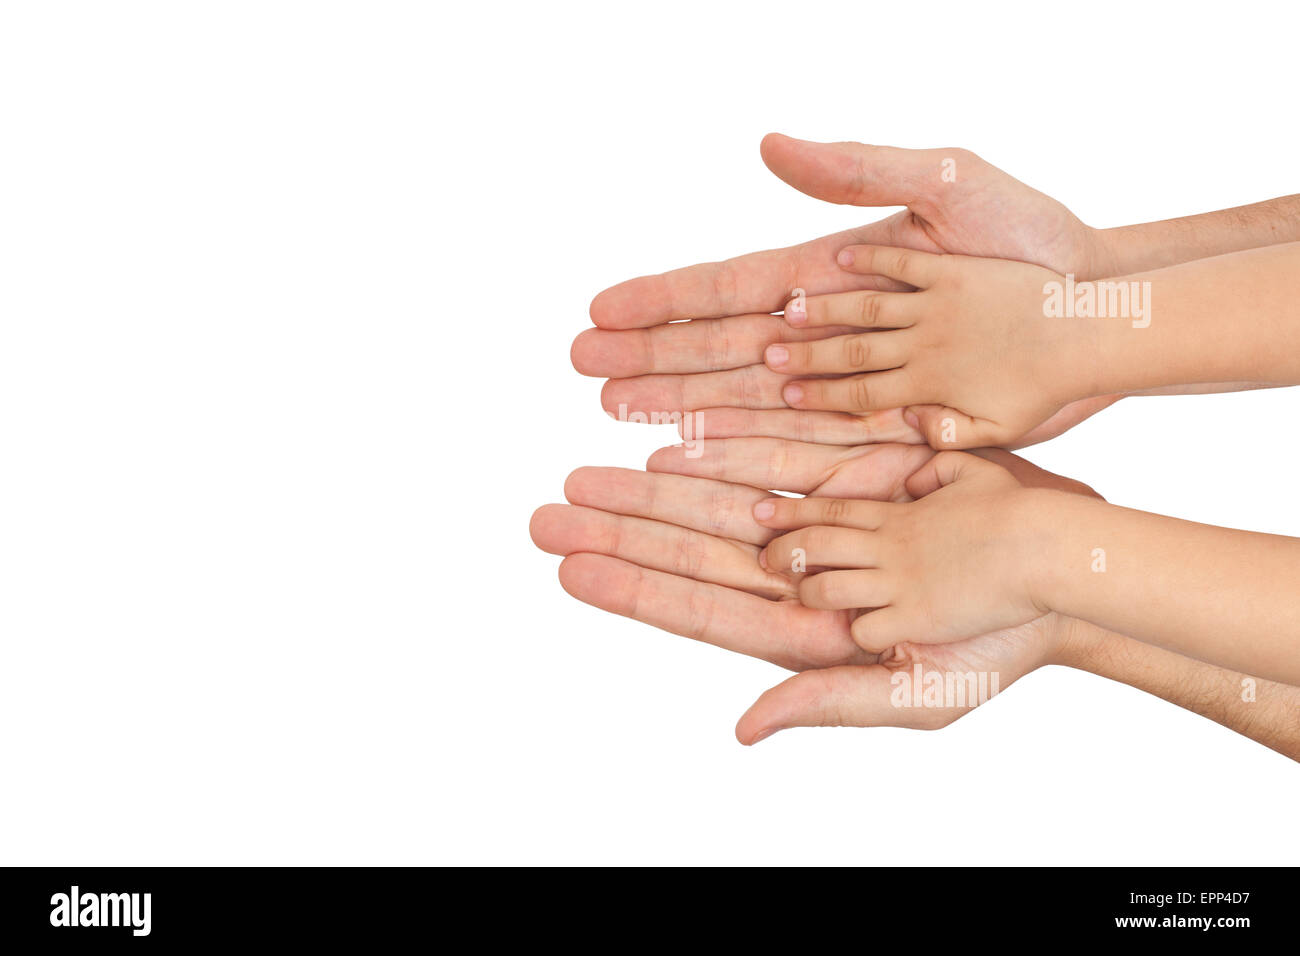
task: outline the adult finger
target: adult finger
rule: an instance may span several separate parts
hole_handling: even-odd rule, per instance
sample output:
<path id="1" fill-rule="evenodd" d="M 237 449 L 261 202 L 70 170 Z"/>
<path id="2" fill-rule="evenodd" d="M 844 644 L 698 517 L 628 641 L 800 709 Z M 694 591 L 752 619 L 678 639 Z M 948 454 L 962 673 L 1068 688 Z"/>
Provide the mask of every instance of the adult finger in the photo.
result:
<path id="1" fill-rule="evenodd" d="M 582 467 L 569 474 L 563 491 L 569 503 L 620 514 L 643 517 L 759 546 L 770 540 L 774 533 L 758 524 L 753 517 L 753 506 L 766 497 L 764 492 L 744 485 L 704 478 L 620 468 Z"/>
<path id="2" fill-rule="evenodd" d="M 812 295 L 857 289 L 898 288 L 897 284 L 882 277 L 865 277 L 841 270 L 835 259 L 840 249 L 857 242 L 888 241 L 893 231 L 888 219 L 868 227 L 841 232 L 787 248 L 758 252 L 723 261 L 694 265 L 664 273 L 631 279 L 602 291 L 591 303 L 590 316 L 596 326 L 607 329 L 626 329 L 652 326 L 680 320 L 778 312 L 797 287 Z"/>
<path id="3" fill-rule="evenodd" d="M 876 660 L 876 656 L 864 654 L 848 637 L 849 613 L 811 610 L 793 601 L 772 601 L 741 591 L 641 567 L 607 555 L 584 553 L 566 557 L 559 567 L 560 584 L 572 597 L 608 612 L 635 619 L 670 632 L 759 658 L 793 670 Z"/>
<path id="4" fill-rule="evenodd" d="M 647 375 L 626 379 L 611 379 L 602 387 L 601 404 L 608 414 L 621 420 L 667 424 L 673 414 L 718 406 L 733 406 L 747 408 L 778 408 L 786 405 L 782 397 L 782 386 L 791 379 L 759 364 L 730 370 L 684 375 Z"/>
<path id="5" fill-rule="evenodd" d="M 534 541 L 543 551 L 563 556 L 582 552 L 607 554 L 646 568 L 746 591 L 772 598 L 788 598 L 794 595 L 793 587 L 781 575 L 766 572 L 757 564 L 755 547 L 668 523 L 573 505 L 552 504 L 541 507 L 533 515 L 529 529 Z"/>
<path id="6" fill-rule="evenodd" d="M 846 666 L 806 671 L 789 678 L 762 694 L 739 720 L 734 733 L 741 744 L 752 745 L 780 731 L 798 727 L 825 727 L 832 726 L 865 727 L 889 726 L 919 729 L 937 729 L 950 723 L 965 710 L 904 706 L 895 706 L 893 671 L 882 665 L 868 666 Z"/>
<path id="7" fill-rule="evenodd" d="M 576 370 L 585 375 L 612 378 L 625 378 L 650 374 L 684 374 L 724 370 L 762 363 L 765 347 L 777 342 L 810 340 L 853 331 L 850 327 L 791 329 L 781 316 L 751 314 L 660 325 L 642 329 L 611 330 L 598 328 L 585 330 L 576 337 L 571 348 L 571 360 Z"/>
<path id="8" fill-rule="evenodd" d="M 954 156 L 954 149 L 908 149 L 848 142 L 820 143 L 797 139 L 773 132 L 762 140 L 761 153 L 768 168 L 786 183 L 812 197 L 834 203 L 867 206 L 915 206 L 921 209 L 930 209 L 944 186 L 944 162 Z"/>
<path id="9" fill-rule="evenodd" d="M 711 440 L 706 437 L 700 447 L 700 454 L 693 457 L 681 445 L 660 449 L 651 455 L 646 466 L 649 471 L 702 476 L 749 485 L 758 488 L 806 494 L 826 480 L 838 465 L 863 453 L 863 449 L 816 445 L 770 438 L 744 438 Z"/>
<path id="10" fill-rule="evenodd" d="M 793 409 L 747 409 L 725 406 L 698 410 L 689 435 L 686 425 L 678 426 L 683 438 L 696 439 L 701 424 L 704 431 L 697 437 L 711 440 L 741 437 L 767 437 L 827 445 L 857 445 L 888 442 L 924 443 L 924 437 L 904 419 L 902 409 L 890 409 L 860 414 L 825 411 L 804 411 Z"/>

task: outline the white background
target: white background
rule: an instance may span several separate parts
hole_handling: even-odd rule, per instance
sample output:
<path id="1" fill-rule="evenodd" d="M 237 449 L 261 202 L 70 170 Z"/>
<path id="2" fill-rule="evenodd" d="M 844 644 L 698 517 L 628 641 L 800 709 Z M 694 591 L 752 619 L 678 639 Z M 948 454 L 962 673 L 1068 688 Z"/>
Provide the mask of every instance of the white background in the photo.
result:
<path id="1" fill-rule="evenodd" d="M 734 4 L 42 3 L 0 6 L 0 861 L 30 864 L 471 862 L 1296 863 L 1296 765 L 1214 724 L 1124 686 L 1057 668 L 1037 672 L 947 731 L 793 730 L 747 750 L 732 739 L 734 720 L 783 671 L 577 604 L 555 582 L 556 559 L 531 547 L 527 519 L 580 464 L 637 466 L 674 431 L 611 422 L 567 355 L 594 293 L 626 277 L 816 237 L 888 213 L 820 204 L 782 185 L 758 161 L 758 140 L 771 129 L 813 139 L 970 148 L 1102 227 L 1187 214 L 1296 192 L 1294 12 L 1280 4 L 1187 7 L 828 3 Z M 1297 535 L 1296 391 L 1126 401 L 1027 456 L 1126 505 L 1226 525 Z"/>

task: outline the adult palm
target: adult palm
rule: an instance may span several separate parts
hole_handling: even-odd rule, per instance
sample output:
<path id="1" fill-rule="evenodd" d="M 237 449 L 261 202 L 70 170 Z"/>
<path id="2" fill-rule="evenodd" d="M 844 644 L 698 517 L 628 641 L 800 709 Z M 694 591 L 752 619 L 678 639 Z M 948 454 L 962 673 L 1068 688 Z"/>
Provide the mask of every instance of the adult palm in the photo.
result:
<path id="1" fill-rule="evenodd" d="M 904 210 L 877 222 L 796 245 L 629 280 L 600 293 L 590 305 L 595 328 L 579 334 L 572 347 L 572 363 L 583 374 L 610 378 L 601 397 L 606 411 L 706 412 L 709 436 L 762 435 L 847 444 L 875 441 L 921 442 L 922 436 L 903 420 L 901 409 L 862 415 L 788 410 L 779 392 L 788 378 L 762 365 L 763 350 L 773 342 L 841 334 L 843 327 L 795 332 L 777 315 L 796 287 L 810 294 L 902 287 L 881 276 L 857 276 L 840 270 L 834 256 L 845 245 L 864 243 L 1027 261 L 1084 278 L 1105 274 L 1109 266 L 1098 231 L 1086 226 L 1063 205 L 1022 183 L 968 151 L 959 149 L 912 150 L 850 143 L 817 144 L 770 133 L 762 142 L 762 159 L 779 178 L 811 196 L 830 202 L 866 206 L 906 206 Z M 1069 404 L 1014 443 L 1018 446 L 1051 438 L 1119 398 L 1106 396 Z"/>
<path id="2" fill-rule="evenodd" d="M 741 743 L 752 744 L 781 728 L 822 725 L 942 727 L 969 711 L 969 707 L 896 707 L 891 703 L 892 677 L 901 668 L 944 673 L 997 672 L 1002 687 L 1055 658 L 1070 635 L 1073 622 L 1052 614 L 1022 626 L 947 645 L 904 642 L 877 656 L 861 650 L 849 634 L 854 612 L 817 610 L 801 606 L 787 577 L 760 569 L 756 554 L 775 534 L 752 521 L 752 506 L 772 489 L 804 494 L 907 501 L 904 480 L 934 454 L 928 447 L 900 444 L 877 444 L 851 448 L 811 445 L 764 437 L 709 441 L 708 454 L 692 459 L 678 446 L 652 455 L 646 472 L 612 468 L 581 468 L 565 482 L 566 505 L 545 505 L 534 514 L 530 531 L 539 548 L 565 557 L 559 573 L 562 586 L 579 600 L 672 632 L 766 660 L 799 673 L 763 694 L 741 719 L 735 731 Z M 987 452 L 1025 483 L 1087 492 L 1086 487 L 1046 472 L 1006 452 Z"/>

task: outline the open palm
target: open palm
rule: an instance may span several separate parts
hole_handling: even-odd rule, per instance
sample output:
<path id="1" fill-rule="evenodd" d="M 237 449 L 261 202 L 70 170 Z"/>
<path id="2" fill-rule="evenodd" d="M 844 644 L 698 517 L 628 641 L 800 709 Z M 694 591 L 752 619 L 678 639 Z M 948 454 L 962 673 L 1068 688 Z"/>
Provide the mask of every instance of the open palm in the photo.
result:
<path id="1" fill-rule="evenodd" d="M 891 678 L 901 668 L 943 672 L 997 672 L 1002 688 L 1051 659 L 1067 636 L 1069 621 L 1051 614 L 1023 626 L 948 645 L 898 644 L 879 657 L 860 650 L 849 633 L 853 613 L 815 610 L 798 604 L 788 578 L 759 568 L 756 553 L 775 534 L 753 522 L 751 508 L 772 489 L 805 494 L 907 501 L 904 480 L 934 454 L 927 447 L 883 443 L 853 448 L 818 446 L 766 438 L 709 441 L 707 454 L 692 459 L 680 448 L 663 449 L 651 458 L 646 472 L 609 468 L 579 468 L 565 484 L 566 505 L 547 505 L 535 512 L 530 532 L 544 551 L 566 556 L 559 570 L 562 586 L 579 601 L 801 672 L 764 694 L 741 719 L 736 732 L 742 743 L 753 743 L 780 728 L 816 725 L 941 727 L 967 712 L 970 707 L 894 707 Z M 998 460 L 1024 482 L 1081 491 L 1085 488 L 1005 453 Z"/>
<path id="2" fill-rule="evenodd" d="M 878 222 L 793 246 L 633 279 L 602 292 L 591 304 L 591 317 L 597 328 L 580 333 L 572 348 L 573 365 L 584 374 L 609 378 L 601 399 L 606 411 L 704 412 L 709 437 L 760 435 L 842 444 L 882 441 L 920 442 L 925 439 L 903 420 L 901 409 L 862 415 L 788 409 L 780 390 L 789 378 L 762 365 L 763 349 L 775 342 L 840 334 L 850 329 L 834 328 L 795 332 L 777 315 L 797 287 L 811 295 L 865 289 L 903 288 L 883 277 L 854 275 L 839 269 L 834 256 L 845 245 L 866 243 L 1025 261 L 1084 278 L 1104 274 L 1107 268 L 1096 233 L 1061 205 L 963 149 L 911 150 L 846 143 L 815 144 L 773 134 L 762 141 L 763 161 L 785 182 L 818 199 L 842 204 L 907 207 Z M 1116 395 L 1069 404 L 1013 444 L 1019 446 L 1051 438 L 1117 400 Z"/>

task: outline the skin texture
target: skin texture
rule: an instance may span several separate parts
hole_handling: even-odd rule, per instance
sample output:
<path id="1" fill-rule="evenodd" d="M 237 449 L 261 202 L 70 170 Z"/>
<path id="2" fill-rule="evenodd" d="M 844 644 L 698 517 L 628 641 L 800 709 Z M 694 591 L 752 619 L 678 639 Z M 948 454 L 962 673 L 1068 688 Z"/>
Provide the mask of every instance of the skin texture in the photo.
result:
<path id="1" fill-rule="evenodd" d="M 810 297 L 787 305 L 786 320 L 795 329 L 858 327 L 860 331 L 815 341 L 801 340 L 769 346 L 764 359 L 773 372 L 824 377 L 788 381 L 782 395 L 794 408 L 867 412 L 908 405 L 904 414 L 937 449 L 1013 444 L 1069 404 L 1096 394 L 1190 387 L 1254 375 L 1273 385 L 1300 384 L 1300 327 L 1293 320 L 1294 302 L 1300 294 L 1300 242 L 1239 252 L 1118 279 L 1141 307 L 1124 315 L 1046 315 L 1046 290 L 1070 288 L 1105 304 L 1106 292 L 1040 267 L 1005 260 L 931 254 L 889 247 L 859 246 L 843 249 L 837 259 L 848 270 L 905 281 L 917 290 L 905 293 L 866 291 Z"/>
<path id="2" fill-rule="evenodd" d="M 691 459 L 680 446 L 657 451 L 645 472 L 611 468 L 580 468 L 565 482 L 566 505 L 545 505 L 535 513 L 529 530 L 540 549 L 565 557 L 559 569 L 562 586 L 578 600 L 667 630 L 778 664 L 799 673 L 763 694 L 736 726 L 737 739 L 749 745 L 781 729 L 800 726 L 897 726 L 937 730 L 971 708 L 893 707 L 891 676 L 920 664 L 924 673 L 997 671 L 1003 690 L 1022 675 L 1048 663 L 1078 667 L 1130 684 L 1201 713 L 1293 757 L 1300 755 L 1299 690 L 1258 680 L 1256 701 L 1241 702 L 1241 675 L 1221 670 L 1060 615 L 1048 614 L 1026 625 L 951 644 L 900 643 L 879 655 L 866 652 L 851 638 L 852 614 L 802 607 L 789 577 L 759 567 L 757 553 L 779 533 L 754 521 L 753 510 L 772 488 L 794 493 L 902 503 L 911 500 L 906 479 L 935 456 L 927 447 L 890 444 L 843 448 L 766 438 L 740 438 L 711 442 L 709 455 Z M 1005 466 L 1024 486 L 1092 496 L 1086 485 L 1048 473 L 999 449 L 978 453 Z"/>
<path id="3" fill-rule="evenodd" d="M 588 468 L 575 471 L 565 484 L 568 505 L 546 505 L 534 514 L 530 534 L 541 549 L 566 556 L 560 568 L 560 582 L 570 594 L 587 603 L 803 673 L 766 693 L 738 723 L 737 737 L 752 744 L 782 726 L 832 724 L 889 724 L 929 729 L 946 725 L 970 708 L 896 708 L 890 704 L 890 678 L 897 669 L 998 671 L 1002 690 L 1026 672 L 1051 661 L 1069 631 L 1056 616 L 959 644 L 942 645 L 901 643 L 883 655 L 864 652 L 851 638 L 852 613 L 802 607 L 788 578 L 758 567 L 757 552 L 774 534 L 753 521 L 752 508 L 767 493 L 743 484 L 693 476 Z M 818 446 L 784 449 L 807 459 L 809 468 L 788 470 L 781 485 L 816 495 L 851 490 L 882 499 L 907 500 L 905 476 L 933 453 L 924 446 L 877 445 L 838 450 L 833 463 L 816 454 Z M 737 439 L 725 465 L 713 453 L 722 443 L 712 443 L 709 458 L 726 472 L 748 477 L 775 461 L 765 439 Z M 651 458 L 650 468 L 687 462 L 671 448 Z M 1037 477 L 1054 478 L 1026 463 L 1020 463 Z"/>
<path id="4" fill-rule="evenodd" d="M 1081 276 L 1103 274 L 1110 260 L 1100 236 L 1061 205 L 962 149 L 910 150 L 850 143 L 816 144 L 772 134 L 762 141 L 762 158 L 774 173 L 799 190 L 824 201 L 867 206 L 906 205 L 907 209 L 872 224 L 794 246 L 630 280 L 602 292 L 590 305 L 595 328 L 578 335 L 571 352 L 574 367 L 584 374 L 611 378 L 601 395 L 604 409 L 670 413 L 703 410 L 710 437 L 761 435 L 850 444 L 868 441 L 925 441 L 896 408 L 868 416 L 789 410 L 780 393 L 788 378 L 763 365 L 765 347 L 790 338 L 790 328 L 776 315 L 796 287 L 814 295 L 860 290 L 908 288 L 884 276 L 845 272 L 834 256 L 846 245 L 872 243 L 922 250 L 1024 260 Z M 1074 404 L 1024 436 L 1027 443 L 1052 437 L 1118 399 L 1109 395 Z M 794 337 L 818 338 L 849 330 L 817 328 Z M 943 180 L 945 159 L 955 162 L 956 182 Z"/>
<path id="5" fill-rule="evenodd" d="M 760 567 L 782 570 L 796 580 L 800 602 L 809 607 L 860 612 L 851 626 L 852 639 L 867 651 L 880 652 L 900 641 L 946 642 L 1001 628 L 1007 618 L 1022 625 L 1047 613 L 1036 606 L 1023 569 L 1037 542 L 1007 531 L 1024 523 L 1016 521 L 1021 484 L 1005 469 L 973 457 L 967 480 L 944 487 L 933 471 L 950 466 L 950 459 L 940 454 L 904 481 L 906 492 L 919 500 L 908 504 L 839 500 L 768 500 L 755 507 L 756 521 L 773 530 L 794 529 L 771 541 L 759 555 Z M 1008 578 L 1027 581 L 1019 591 L 1007 585 Z M 994 605 L 986 595 L 996 592 L 1001 600 Z"/>
<path id="6" fill-rule="evenodd" d="M 1216 667 L 1077 621 L 1056 662 L 1132 686 L 1192 711 L 1259 742 L 1288 757 L 1300 761 L 1300 688 Z"/>
<path id="7" fill-rule="evenodd" d="M 788 408 L 780 391 L 791 378 L 763 364 L 764 349 L 779 342 L 828 337 L 851 329 L 812 328 L 795 333 L 776 315 L 797 287 L 811 295 L 906 288 L 884 277 L 846 273 L 834 259 L 839 250 L 853 244 L 889 245 L 922 251 L 1020 260 L 1085 280 L 1150 270 L 1200 257 L 1300 239 L 1300 197 L 1289 197 L 1180 219 L 1101 230 L 1088 227 L 1060 204 L 963 149 L 909 150 L 852 143 L 819 144 L 770 133 L 762 142 L 762 159 L 780 179 L 818 200 L 865 206 L 906 206 L 905 210 L 865 226 L 791 246 L 628 280 L 602 292 L 590 305 L 595 328 L 581 333 L 572 345 L 572 362 L 581 373 L 610 379 L 602 393 L 602 405 L 613 415 L 620 410 L 672 413 L 702 411 L 710 437 L 765 436 L 850 445 L 871 441 L 925 442 L 927 437 L 898 408 L 856 413 Z M 1052 438 L 1122 397 L 1120 390 L 1075 401 L 1009 445 L 1017 447 Z M 1252 387 L 1247 379 L 1218 379 L 1219 384 L 1142 390 L 1154 394 Z M 955 179 L 942 176 L 948 159 Z"/>
<path id="8" fill-rule="evenodd" d="M 1300 195 L 1291 195 L 1243 206 L 1156 222 L 1119 227 L 1100 231 L 1097 237 L 1109 263 L 1105 275 L 1125 275 L 1159 269 L 1185 262 L 1276 244 L 1300 241 Z M 1079 278 L 1097 278 L 1080 274 Z"/>
<path id="9" fill-rule="evenodd" d="M 783 398 L 794 408 L 865 412 L 905 406 L 904 418 L 917 426 L 935 448 L 965 448 L 1016 443 L 1077 399 L 1091 396 L 1079 382 L 1078 368 L 1095 368 L 1096 358 L 1088 350 L 1090 326 L 1078 320 L 1044 318 L 1044 284 L 1064 278 L 1045 268 L 1007 260 L 937 255 L 890 247 L 856 246 L 840 251 L 839 260 L 846 269 L 865 274 L 882 274 L 914 286 L 914 292 L 857 292 L 807 298 L 799 310 L 786 309 L 786 321 L 796 328 L 857 326 L 868 330 L 812 342 L 791 342 L 769 347 L 764 360 L 778 371 L 798 376 L 852 373 L 830 378 L 797 379 L 784 385 Z"/>
<path id="10" fill-rule="evenodd" d="M 899 640 L 946 642 L 1024 624 L 1052 611 L 1199 659 L 1288 684 L 1300 684 L 1300 603 L 1294 599 L 1294 582 L 1300 579 L 1300 539 L 1213 527 L 1136 511 L 1058 491 L 1027 488 L 1005 468 L 975 455 L 942 451 L 904 481 L 914 503 L 871 506 L 849 501 L 801 507 L 772 499 L 755 513 L 760 524 L 785 531 L 808 519 L 822 523 L 787 532 L 766 546 L 759 566 L 789 573 L 795 547 L 808 556 L 797 586 L 804 604 L 859 612 L 850 633 L 863 649 L 876 652 Z"/>
<path id="11" fill-rule="evenodd" d="M 714 441 L 704 460 L 669 452 L 652 459 L 651 468 L 759 485 L 862 497 L 863 487 L 833 488 L 837 472 L 888 462 L 852 446 L 867 442 L 934 442 L 933 433 L 946 407 L 914 406 L 842 411 L 788 406 L 782 392 L 795 376 L 763 358 L 774 343 L 806 344 L 859 331 L 853 323 L 789 325 L 773 314 L 797 287 L 814 297 L 859 292 L 908 292 L 916 286 L 877 272 L 841 268 L 835 256 L 844 246 L 867 244 L 1022 261 L 1084 280 L 1153 270 L 1196 258 L 1300 239 L 1300 196 L 1181 219 L 1099 231 L 1087 227 L 1060 205 L 963 150 L 904 150 L 847 143 L 818 145 L 772 134 L 763 141 L 763 159 L 780 178 L 817 199 L 862 205 L 904 205 L 908 208 L 879 222 L 800 245 L 630 280 L 603 292 L 592 303 L 593 328 L 574 340 L 572 362 L 582 373 L 610 377 L 601 397 L 607 411 L 705 412 L 694 424 L 696 438 L 767 435 L 799 441 Z M 753 490 L 711 483 L 690 513 L 640 514 L 668 493 L 625 472 L 580 470 L 570 479 L 569 499 L 595 493 L 600 500 L 560 513 L 543 509 L 534 519 L 534 537 L 546 549 L 569 555 L 560 574 L 570 592 L 599 606 L 796 668 L 814 667 L 764 696 L 737 729 L 742 741 L 753 742 L 779 725 L 873 722 L 880 697 L 862 693 L 881 684 L 860 674 L 827 676 L 829 670 L 887 668 L 903 646 L 941 666 L 943 654 L 968 644 L 897 645 L 865 666 L 850 648 L 856 612 L 802 607 L 793 600 L 799 586 L 784 574 L 756 565 L 763 541 L 733 512 L 736 502 L 753 501 Z M 1247 710 L 1237 705 L 1235 682 L 1243 678 L 1077 620 L 1068 619 L 1052 659 L 1141 687 L 1196 710 L 1294 756 L 1296 689 L 1264 681 Z M 1001 443 L 1010 448 L 1045 440 L 1128 394 L 1170 394 L 1268 387 L 1231 367 L 1218 377 L 1095 388 L 1083 397 L 1040 409 L 1043 421 L 1005 424 Z M 739 546 L 733 537 L 720 552 L 715 543 L 723 526 L 746 529 Z M 884 498 L 907 501 L 906 470 Z M 636 535 L 619 534 L 620 522 L 640 517 Z M 649 534 L 657 547 L 635 554 L 640 536 Z M 815 673 L 826 693 L 810 693 L 806 681 Z M 795 715 L 782 724 L 763 703 Z M 856 357 L 864 350 L 839 343 L 840 353 Z M 689 497 L 690 487 L 674 486 L 672 495 Z M 827 629 L 828 612 L 842 625 Z M 948 163 L 956 177 L 938 175 Z"/>

